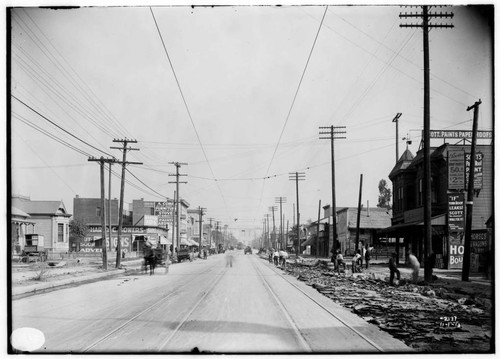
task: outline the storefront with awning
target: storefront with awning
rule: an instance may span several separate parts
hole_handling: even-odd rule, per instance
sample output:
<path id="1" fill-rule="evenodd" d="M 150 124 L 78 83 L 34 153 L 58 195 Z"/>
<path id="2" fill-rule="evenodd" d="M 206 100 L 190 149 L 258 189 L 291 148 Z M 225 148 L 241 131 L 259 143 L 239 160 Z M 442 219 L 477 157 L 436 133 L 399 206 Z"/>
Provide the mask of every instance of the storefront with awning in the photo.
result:
<path id="1" fill-rule="evenodd" d="M 378 231 L 379 237 L 389 237 L 396 238 L 396 242 L 395 251 L 399 254 L 404 253 L 403 257 L 411 250 L 417 257 L 422 264 L 424 257 L 424 222 L 421 220 L 414 220 L 393 225 L 387 228 Z M 446 264 L 448 256 L 449 241 L 446 220 L 446 214 L 442 214 L 431 218 L 432 236 L 432 251 L 436 256 L 435 268 L 446 268 Z M 404 241 L 401 243 L 401 238 Z"/>

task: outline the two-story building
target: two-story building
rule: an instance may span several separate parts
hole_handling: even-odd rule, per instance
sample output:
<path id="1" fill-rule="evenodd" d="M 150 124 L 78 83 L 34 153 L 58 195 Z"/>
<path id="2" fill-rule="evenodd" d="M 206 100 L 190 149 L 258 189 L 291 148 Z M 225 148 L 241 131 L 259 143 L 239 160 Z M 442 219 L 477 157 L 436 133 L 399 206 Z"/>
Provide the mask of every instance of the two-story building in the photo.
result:
<path id="1" fill-rule="evenodd" d="M 447 143 L 431 149 L 431 201 L 432 251 L 436 256 L 436 268 L 461 268 L 463 260 L 464 242 L 466 185 L 468 180 L 468 171 L 470 160 L 470 145 L 452 144 Z M 423 208 L 424 204 L 423 191 L 424 172 L 423 167 L 423 150 L 418 151 L 416 156 L 406 149 L 388 176 L 393 184 L 393 212 L 392 225 L 383 231 L 397 239 L 395 243 L 403 245 L 406 252 L 411 249 L 422 263 L 424 255 Z M 479 255 L 480 266 L 484 266 L 491 244 L 485 240 L 488 232 L 487 222 L 493 215 L 493 153 L 491 145 L 476 145 L 476 153 L 472 226 L 472 247 L 474 252 Z"/>

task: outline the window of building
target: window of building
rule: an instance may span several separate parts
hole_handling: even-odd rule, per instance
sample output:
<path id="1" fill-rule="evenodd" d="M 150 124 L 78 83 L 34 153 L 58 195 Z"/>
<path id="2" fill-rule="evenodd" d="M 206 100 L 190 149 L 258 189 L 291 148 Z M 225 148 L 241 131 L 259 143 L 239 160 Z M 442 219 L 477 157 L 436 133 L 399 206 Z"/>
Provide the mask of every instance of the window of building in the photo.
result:
<path id="1" fill-rule="evenodd" d="M 58 223 L 58 242 L 64 242 L 64 224 L 62 223 Z"/>
<path id="2" fill-rule="evenodd" d="M 399 187 L 398 202 L 399 202 L 398 207 L 400 211 L 403 211 L 404 209 L 403 203 L 404 195 L 403 196 L 404 191 L 403 187 Z"/>
<path id="3" fill-rule="evenodd" d="M 439 188 L 438 184 L 438 180 L 436 177 L 432 177 L 431 180 L 431 203 L 434 204 L 438 202 L 438 188 Z"/>
<path id="4" fill-rule="evenodd" d="M 419 179 L 418 194 L 418 206 L 422 206 L 423 204 L 423 183 L 422 179 Z"/>

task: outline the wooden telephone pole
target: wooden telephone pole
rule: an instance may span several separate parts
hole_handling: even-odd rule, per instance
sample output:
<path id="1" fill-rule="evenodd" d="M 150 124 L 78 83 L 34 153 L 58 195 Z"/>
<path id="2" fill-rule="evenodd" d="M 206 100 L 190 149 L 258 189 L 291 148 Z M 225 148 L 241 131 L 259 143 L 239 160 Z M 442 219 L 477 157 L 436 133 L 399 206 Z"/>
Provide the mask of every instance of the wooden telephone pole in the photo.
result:
<path id="1" fill-rule="evenodd" d="M 122 150 L 123 154 L 122 166 L 121 184 L 120 195 L 119 215 L 118 234 L 117 248 L 116 259 L 116 268 L 120 268 L 121 264 L 121 238 L 123 222 L 123 210 L 124 198 L 125 176 L 126 164 L 136 164 L 141 165 L 144 163 L 138 162 L 127 162 L 126 159 L 127 152 L 133 150 L 140 150 L 136 148 L 126 147 L 130 143 L 137 143 L 137 140 L 125 139 L 122 140 L 118 139 L 114 139 L 113 142 L 123 143 L 123 147 L 110 147 L 111 149 L 115 149 Z"/>
<path id="2" fill-rule="evenodd" d="M 105 159 L 104 157 L 96 158 L 92 157 L 87 160 L 93 162 L 99 162 L 100 166 L 100 179 L 101 201 L 101 206 L 100 211 L 101 221 L 102 245 L 101 243 L 102 253 L 103 269 L 106 270 L 108 269 L 107 251 L 106 234 L 106 217 L 105 194 L 105 190 L 104 169 L 105 163 L 111 164 L 116 162 L 116 159 Z M 111 241 L 111 230 L 110 232 L 110 243 Z M 107 219 L 111 222 L 111 218 Z"/>
<path id="3" fill-rule="evenodd" d="M 400 27 L 423 28 L 423 52 L 424 56 L 423 60 L 424 66 L 424 127 L 423 133 L 424 167 L 423 194 L 424 198 L 424 273 L 425 281 L 432 282 L 432 266 L 431 264 L 432 250 L 431 201 L 431 169 L 430 146 L 430 77 L 429 54 L 429 29 L 434 28 L 453 28 L 453 25 L 445 24 L 429 24 L 430 18 L 451 18 L 455 15 L 446 13 L 429 13 L 430 6 L 422 5 L 422 13 L 406 13 L 398 15 L 401 18 L 422 18 L 422 24 L 400 24 Z"/>
<path id="4" fill-rule="evenodd" d="M 331 141 L 331 169 L 332 173 L 331 177 L 332 183 L 332 197 L 331 214 L 333 218 L 332 232 L 333 240 L 332 250 L 332 254 L 335 255 L 337 248 L 337 240 L 336 217 L 336 205 L 335 182 L 335 171 L 334 148 L 334 139 L 345 139 L 345 136 L 339 136 L 346 133 L 345 126 L 330 126 L 328 127 L 319 127 L 320 131 L 320 139 L 327 139 Z M 327 254 L 329 248 L 327 241 Z"/>
<path id="5" fill-rule="evenodd" d="M 462 281 L 468 281 L 469 279 L 471 250 L 471 244 L 473 204 L 474 182 L 476 155 L 477 130 L 478 124 L 478 118 L 479 106 L 481 103 L 481 99 L 473 105 L 467 108 L 467 112 L 474 108 L 472 138 L 469 176 L 468 183 L 466 205 L 466 218 L 464 240 L 464 254 L 463 258 Z"/>

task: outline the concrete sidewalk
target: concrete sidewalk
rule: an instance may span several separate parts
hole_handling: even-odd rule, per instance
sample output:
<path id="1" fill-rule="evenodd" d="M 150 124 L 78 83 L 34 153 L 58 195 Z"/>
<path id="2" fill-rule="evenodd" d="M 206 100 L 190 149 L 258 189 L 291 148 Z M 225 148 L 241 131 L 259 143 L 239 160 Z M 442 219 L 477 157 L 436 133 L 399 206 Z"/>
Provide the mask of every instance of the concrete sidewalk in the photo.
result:
<path id="1" fill-rule="evenodd" d="M 79 266 L 60 267 L 64 274 L 51 273 L 49 272 L 55 270 L 50 267 L 46 269 L 49 274 L 46 280 L 23 279 L 22 284 L 18 284 L 20 277 L 31 278 L 35 277 L 39 270 L 34 267 L 24 271 L 15 271 L 17 266 L 13 266 L 13 270 L 11 274 L 12 297 L 16 297 L 40 293 L 57 289 L 66 286 L 88 282 L 136 272 L 142 270 L 143 260 L 141 259 L 122 261 L 122 269 L 117 269 L 110 265 L 107 271 L 100 270 L 95 266 L 91 266 L 83 264 Z"/>

